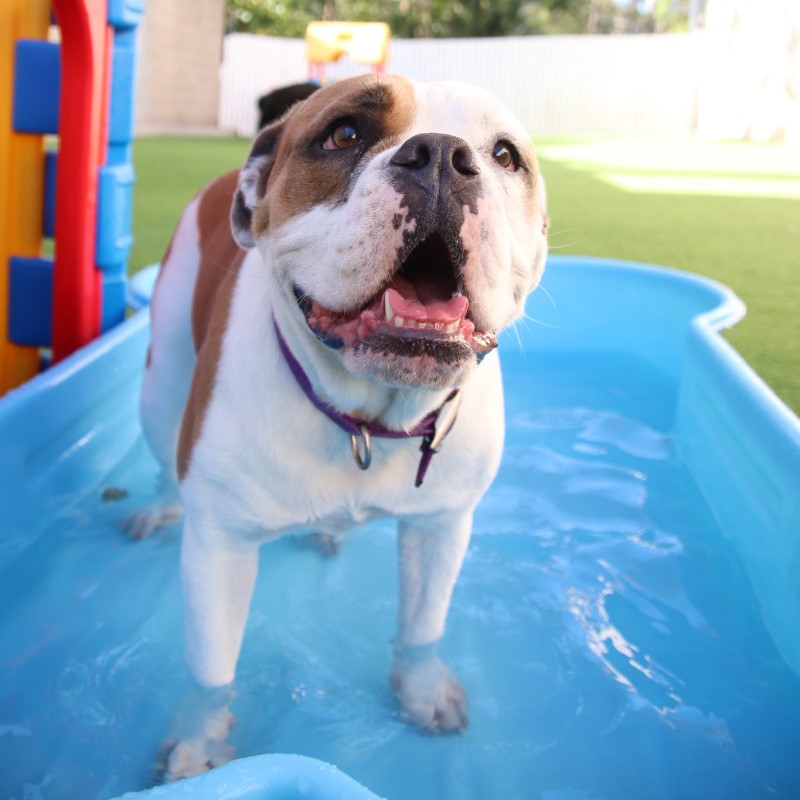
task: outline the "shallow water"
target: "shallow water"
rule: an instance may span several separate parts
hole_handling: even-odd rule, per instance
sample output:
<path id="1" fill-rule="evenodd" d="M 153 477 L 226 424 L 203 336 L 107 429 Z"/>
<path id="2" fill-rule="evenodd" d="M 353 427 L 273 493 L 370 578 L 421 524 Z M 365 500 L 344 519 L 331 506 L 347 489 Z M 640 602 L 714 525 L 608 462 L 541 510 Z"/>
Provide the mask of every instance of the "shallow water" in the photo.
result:
<path id="1" fill-rule="evenodd" d="M 800 796 L 797 721 L 800 716 L 800 678 L 782 662 L 766 631 L 742 566 L 694 486 L 669 435 L 674 388 L 648 366 L 623 358 L 534 358 L 505 354 L 508 435 L 502 472 L 477 512 L 474 538 L 455 594 L 443 654 L 460 675 L 470 698 L 470 728 L 463 737 L 424 737 L 400 722 L 388 682 L 396 593 L 394 538 L 391 523 L 374 523 L 350 535 L 339 557 L 327 559 L 289 538 L 265 548 L 241 661 L 233 742 L 241 756 L 264 752 L 295 752 L 330 761 L 378 794 L 391 798 L 574 800 L 793 798 Z M 32 542 L 24 531 L 8 531 L 0 545 L 0 671 L 0 797 L 33 800 L 108 798 L 149 785 L 156 752 L 182 692 L 181 605 L 177 576 L 178 529 L 151 541 L 129 543 L 115 527 L 121 516 L 149 496 L 155 469 L 140 442 L 108 476 L 107 486 L 124 488 L 128 499 L 103 503 L 99 492 L 64 511 Z"/>

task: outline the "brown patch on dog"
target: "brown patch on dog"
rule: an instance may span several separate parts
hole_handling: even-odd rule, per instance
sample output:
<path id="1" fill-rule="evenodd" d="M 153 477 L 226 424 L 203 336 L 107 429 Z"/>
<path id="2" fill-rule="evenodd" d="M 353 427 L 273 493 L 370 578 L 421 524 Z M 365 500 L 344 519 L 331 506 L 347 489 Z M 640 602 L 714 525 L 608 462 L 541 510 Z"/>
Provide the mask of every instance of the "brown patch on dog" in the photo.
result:
<path id="1" fill-rule="evenodd" d="M 179 440 L 177 466 L 179 480 L 184 478 L 189 466 L 192 452 L 200 434 L 212 391 L 215 385 L 223 338 L 229 317 L 233 293 L 240 268 L 246 253 L 234 240 L 230 230 L 229 212 L 238 181 L 238 174 L 235 170 L 219 178 L 205 190 L 198 206 L 199 243 L 201 256 L 192 309 L 192 332 L 197 358 L 189 397 L 183 418 Z"/>
<path id="2" fill-rule="evenodd" d="M 257 238 L 269 227 L 275 227 L 316 205 L 346 202 L 349 188 L 357 166 L 383 150 L 387 139 L 394 139 L 410 127 L 415 111 L 414 91 L 411 82 L 395 76 L 371 76 L 342 81 L 314 94 L 288 116 L 266 187 L 266 197 L 254 213 L 253 232 Z M 348 149 L 325 151 L 321 146 L 334 126 L 342 121 L 355 122 L 360 135 L 360 143 Z"/>
<path id="3" fill-rule="evenodd" d="M 344 202 L 358 161 L 371 158 L 410 126 L 415 110 L 413 85 L 405 79 L 385 76 L 364 76 L 336 84 L 311 96 L 308 100 L 294 108 L 274 130 L 266 129 L 255 141 L 251 157 L 263 155 L 263 149 L 278 148 L 257 185 L 257 196 L 265 194 L 253 216 L 252 231 L 255 237 L 316 205 Z M 230 227 L 230 211 L 237 191 L 238 173 L 232 171 L 211 184 L 202 195 L 198 208 L 201 258 L 192 309 L 192 331 L 197 360 L 179 439 L 177 466 L 179 479 L 183 480 L 189 468 L 192 452 L 199 437 L 215 382 L 237 277 L 246 252 L 234 240 Z M 325 151 L 321 147 L 334 125 L 343 120 L 356 122 L 361 136 L 361 144 L 347 150 Z"/>

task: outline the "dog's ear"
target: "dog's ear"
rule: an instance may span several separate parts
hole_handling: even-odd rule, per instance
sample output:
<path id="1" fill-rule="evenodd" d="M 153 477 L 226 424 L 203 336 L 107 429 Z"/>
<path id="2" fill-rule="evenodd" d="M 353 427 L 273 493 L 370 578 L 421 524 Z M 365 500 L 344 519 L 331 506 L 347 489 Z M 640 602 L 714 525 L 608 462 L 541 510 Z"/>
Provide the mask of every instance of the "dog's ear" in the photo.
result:
<path id="1" fill-rule="evenodd" d="M 252 248 L 255 244 L 252 229 L 253 213 L 265 194 L 269 176 L 275 161 L 278 147 L 288 115 L 284 115 L 280 120 L 264 128 L 254 140 L 247 160 L 239 175 L 238 187 L 234 196 L 231 211 L 231 225 L 234 238 L 242 248 Z"/>

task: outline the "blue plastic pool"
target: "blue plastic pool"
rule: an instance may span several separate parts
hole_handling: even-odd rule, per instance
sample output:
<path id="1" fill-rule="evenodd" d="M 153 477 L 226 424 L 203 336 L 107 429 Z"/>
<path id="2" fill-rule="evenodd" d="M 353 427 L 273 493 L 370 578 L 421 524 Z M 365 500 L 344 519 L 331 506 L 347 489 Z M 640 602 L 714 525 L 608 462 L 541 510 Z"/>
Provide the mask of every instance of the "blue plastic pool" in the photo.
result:
<path id="1" fill-rule="evenodd" d="M 316 798 L 616 800 L 800 798 L 798 723 L 800 712 L 800 425 L 716 332 L 740 319 L 743 305 L 720 285 L 670 271 L 589 259 L 552 258 L 544 286 L 531 300 L 527 319 L 501 343 L 507 390 L 508 441 L 500 475 L 478 511 L 472 546 L 454 597 L 444 649 L 470 695 L 471 726 L 463 737 L 425 737 L 400 722 L 387 679 L 396 587 L 393 530 L 389 523 L 370 524 L 348 538 L 339 557 L 326 560 L 294 538 L 266 546 L 241 661 L 233 742 L 241 759 L 199 778 L 141 793 L 141 798 Z M 21 800 L 107 799 L 151 786 L 155 755 L 184 687 L 177 530 L 138 544 L 125 539 L 117 523 L 153 492 L 155 468 L 140 438 L 136 412 L 138 384 L 147 341 L 147 314 L 142 311 L 95 344 L 0 401 L 0 607 L 0 797 Z"/>

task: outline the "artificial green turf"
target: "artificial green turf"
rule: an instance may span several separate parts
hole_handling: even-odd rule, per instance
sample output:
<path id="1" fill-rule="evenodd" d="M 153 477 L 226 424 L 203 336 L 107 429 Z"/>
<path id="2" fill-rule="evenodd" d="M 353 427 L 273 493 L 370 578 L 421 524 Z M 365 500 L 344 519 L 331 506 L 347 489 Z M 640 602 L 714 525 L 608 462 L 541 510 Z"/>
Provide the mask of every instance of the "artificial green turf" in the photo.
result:
<path id="1" fill-rule="evenodd" d="M 183 208 L 208 181 L 228 170 L 240 167 L 246 159 L 249 143 L 245 140 L 229 138 L 164 138 L 141 138 L 135 142 L 133 154 L 136 179 L 133 208 L 133 226 L 134 242 L 130 258 L 130 271 L 135 272 L 147 265 L 161 260 Z"/>
<path id="2" fill-rule="evenodd" d="M 548 188 L 551 223 L 551 252 L 610 257 L 666 265 L 709 276 L 731 287 L 748 305 L 748 316 L 726 335 L 756 371 L 796 413 L 800 413 L 800 153 L 783 147 L 736 143 L 707 143 L 690 140 L 549 139 L 536 141 Z M 234 139 L 157 138 L 137 140 L 134 151 L 137 183 L 134 199 L 134 246 L 130 262 L 133 270 L 160 259 L 184 205 L 213 176 L 243 164 L 249 143 Z"/>
<path id="3" fill-rule="evenodd" d="M 747 361 L 795 412 L 800 412 L 800 153 L 783 147 L 736 143 L 708 143 L 692 141 L 552 141 L 539 142 L 542 169 L 547 181 L 551 222 L 551 252 L 611 257 L 669 266 L 708 276 L 729 286 L 746 302 L 748 313 L 744 320 L 725 334 Z M 674 192 L 626 190 L 608 181 L 610 177 L 652 178 L 656 188 L 664 177 L 684 177 L 685 191 L 681 192 L 679 181 Z M 696 189 L 719 192 L 728 184 L 731 195 L 696 193 Z M 763 196 L 771 192 L 785 196 Z"/>

